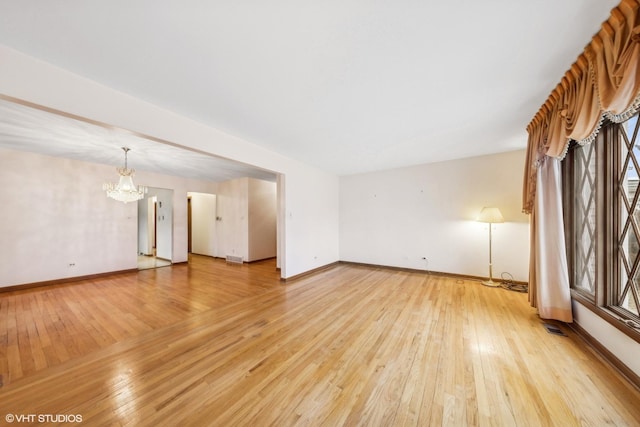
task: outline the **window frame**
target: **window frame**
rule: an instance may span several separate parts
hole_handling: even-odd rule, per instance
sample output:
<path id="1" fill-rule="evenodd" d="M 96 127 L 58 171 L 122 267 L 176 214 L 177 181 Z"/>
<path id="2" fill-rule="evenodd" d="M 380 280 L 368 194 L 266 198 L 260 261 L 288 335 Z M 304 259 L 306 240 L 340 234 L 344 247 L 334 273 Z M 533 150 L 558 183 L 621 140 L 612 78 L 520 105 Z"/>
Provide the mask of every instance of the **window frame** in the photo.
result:
<path id="1" fill-rule="evenodd" d="M 621 278 L 621 258 L 618 252 L 618 240 L 622 217 L 620 213 L 622 202 L 618 195 L 618 172 L 625 164 L 620 155 L 620 141 L 623 124 L 606 122 L 593 142 L 596 165 L 595 188 L 596 218 L 595 275 L 594 294 L 578 287 L 574 287 L 574 273 L 569 274 L 571 297 L 581 304 L 631 338 L 640 343 L 640 330 L 631 326 L 626 322 L 630 321 L 640 325 L 640 317 L 617 305 L 615 299 Z M 562 162 L 563 180 L 563 205 L 567 259 L 570 272 L 577 266 L 574 244 L 577 232 L 574 211 L 574 198 L 579 191 L 575 184 L 575 152 L 580 146 L 573 141 L 569 147 L 566 159 Z M 636 141 L 640 141 L 639 135 Z"/>

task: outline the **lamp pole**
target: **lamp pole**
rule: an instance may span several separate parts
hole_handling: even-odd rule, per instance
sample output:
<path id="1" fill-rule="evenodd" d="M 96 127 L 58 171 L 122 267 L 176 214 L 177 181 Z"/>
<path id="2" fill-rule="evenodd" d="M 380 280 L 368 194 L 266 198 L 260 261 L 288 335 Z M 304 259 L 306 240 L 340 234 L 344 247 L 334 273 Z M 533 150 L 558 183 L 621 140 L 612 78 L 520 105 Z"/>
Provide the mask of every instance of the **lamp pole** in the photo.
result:
<path id="1" fill-rule="evenodd" d="M 490 285 L 494 284 L 492 274 L 492 223 L 489 223 L 489 280 L 486 285 Z"/>
<path id="2" fill-rule="evenodd" d="M 499 209 L 494 207 L 486 207 L 482 209 L 478 221 L 483 222 L 488 224 L 489 228 L 489 281 L 482 281 L 483 285 L 495 287 L 500 286 L 495 282 L 493 281 L 492 260 L 492 227 L 494 223 L 503 223 L 504 219 Z"/>

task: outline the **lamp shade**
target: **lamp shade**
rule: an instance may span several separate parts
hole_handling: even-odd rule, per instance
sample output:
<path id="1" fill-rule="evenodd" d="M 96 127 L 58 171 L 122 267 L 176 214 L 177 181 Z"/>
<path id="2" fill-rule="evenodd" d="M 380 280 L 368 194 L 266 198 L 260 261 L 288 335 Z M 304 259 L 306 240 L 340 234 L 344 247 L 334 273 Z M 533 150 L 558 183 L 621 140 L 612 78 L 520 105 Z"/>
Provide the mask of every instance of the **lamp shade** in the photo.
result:
<path id="1" fill-rule="evenodd" d="M 484 207 L 481 212 L 477 220 L 477 221 L 485 223 L 503 223 L 504 219 L 499 209 L 495 207 Z"/>

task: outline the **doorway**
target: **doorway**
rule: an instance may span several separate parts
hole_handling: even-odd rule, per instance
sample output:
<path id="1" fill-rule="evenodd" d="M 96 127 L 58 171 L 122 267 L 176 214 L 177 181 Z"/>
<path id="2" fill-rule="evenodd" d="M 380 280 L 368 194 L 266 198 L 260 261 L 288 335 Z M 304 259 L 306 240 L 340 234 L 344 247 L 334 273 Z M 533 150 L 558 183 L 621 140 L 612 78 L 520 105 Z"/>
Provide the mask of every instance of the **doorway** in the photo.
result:
<path id="1" fill-rule="evenodd" d="M 188 192 L 187 195 L 187 235 L 188 253 L 217 257 L 217 240 L 218 238 L 216 230 L 217 210 L 217 195 L 208 193 Z"/>
<path id="2" fill-rule="evenodd" d="M 138 269 L 147 269 L 167 266 L 172 264 L 172 239 L 173 227 L 172 223 L 173 205 L 173 190 L 149 187 L 144 199 L 138 200 Z"/>

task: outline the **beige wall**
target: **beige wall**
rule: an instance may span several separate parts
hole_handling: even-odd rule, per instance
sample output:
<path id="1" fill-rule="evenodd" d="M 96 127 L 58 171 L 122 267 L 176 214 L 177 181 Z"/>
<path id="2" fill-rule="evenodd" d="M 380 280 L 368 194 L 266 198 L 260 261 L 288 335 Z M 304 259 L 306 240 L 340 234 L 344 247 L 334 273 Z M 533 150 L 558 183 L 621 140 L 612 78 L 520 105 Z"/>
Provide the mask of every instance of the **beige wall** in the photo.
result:
<path id="1" fill-rule="evenodd" d="M 221 219 L 217 223 L 217 233 L 219 237 L 219 257 L 225 257 L 229 255 L 242 256 L 243 260 L 250 261 L 275 257 L 277 252 L 276 236 L 277 210 L 276 183 L 249 178 L 241 178 L 219 183 L 218 190 L 218 215 Z"/>
<path id="2" fill-rule="evenodd" d="M 488 273 L 488 226 L 475 221 L 483 206 L 500 207 L 506 222 L 494 226 L 493 235 L 494 277 L 500 277 L 501 272 L 508 272 L 517 280 L 528 281 L 529 237 L 528 217 L 521 212 L 522 171 L 526 153 L 522 150 L 513 152 L 415 166 L 378 172 L 340 177 L 340 260 L 350 261 L 487 277 Z"/>
<path id="3" fill-rule="evenodd" d="M 216 244 L 217 240 L 216 229 L 216 195 L 192 192 L 188 194 L 191 198 L 192 240 L 192 253 L 209 256 L 216 256 Z"/>
<path id="4" fill-rule="evenodd" d="M 0 234 L 2 241 L 0 248 L 0 287 L 137 268 L 138 247 L 137 230 L 137 203 L 124 204 L 107 198 L 102 189 L 102 183 L 116 179 L 115 167 L 12 150 L 0 149 L 0 198 L 3 202 L 0 220 Z M 213 183 L 137 171 L 135 178 L 136 184 L 173 190 L 171 259 L 175 262 L 187 261 L 187 191 L 215 193 L 217 186 Z"/>
<path id="5" fill-rule="evenodd" d="M 226 181 L 219 183 L 217 195 L 217 214 L 221 219 L 217 222 L 218 248 L 217 256 L 223 258 L 229 255 L 238 256 L 242 257 L 245 262 L 248 258 L 248 191 L 247 178 L 243 178 Z"/>
<path id="6" fill-rule="evenodd" d="M 248 260 L 253 261 L 275 257 L 277 252 L 276 232 L 277 218 L 277 204 L 276 183 L 253 179 L 248 179 L 248 194 L 249 198 L 248 211 L 248 225 L 249 229 L 248 234 L 249 241 L 248 246 Z"/>

